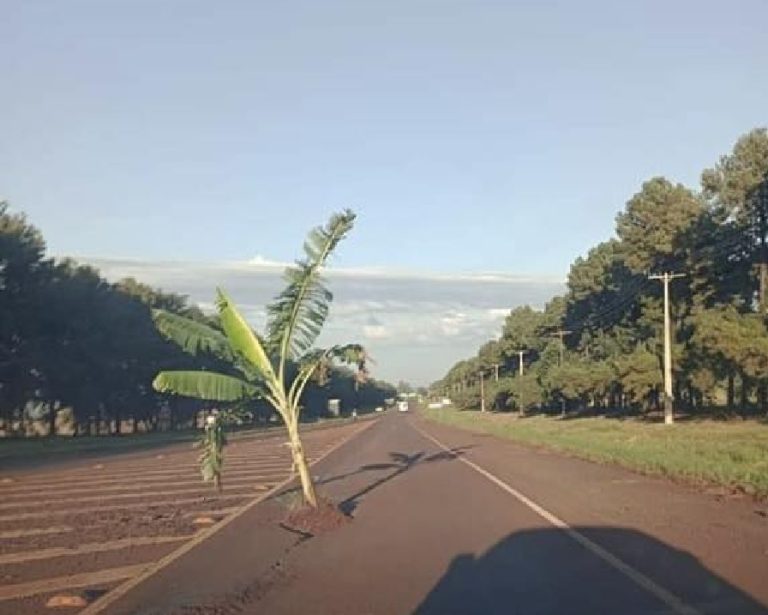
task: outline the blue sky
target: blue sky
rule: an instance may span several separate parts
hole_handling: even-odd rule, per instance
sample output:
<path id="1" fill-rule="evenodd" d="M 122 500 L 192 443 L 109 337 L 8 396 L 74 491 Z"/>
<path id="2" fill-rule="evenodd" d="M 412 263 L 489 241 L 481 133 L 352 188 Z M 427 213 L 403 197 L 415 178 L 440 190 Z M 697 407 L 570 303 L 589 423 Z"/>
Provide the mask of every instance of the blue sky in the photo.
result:
<path id="1" fill-rule="evenodd" d="M 340 269 L 413 273 L 430 289 L 435 274 L 462 280 L 475 271 L 563 279 L 573 259 L 612 233 L 614 215 L 645 179 L 660 173 L 695 187 L 700 171 L 728 151 L 739 134 L 765 123 L 768 94 L 768 6 L 764 0 L 645 2 L 452 2 L 448 0 L 264 2 L 5 0 L 0 48 L 0 194 L 43 230 L 52 252 L 107 263 L 133 258 L 152 270 L 156 263 L 174 261 L 205 268 L 211 263 L 279 262 L 293 259 L 306 230 L 340 207 L 353 207 L 360 215 L 358 226 L 333 263 Z M 449 361 L 470 353 L 489 329 L 424 361 L 403 347 L 383 372 L 421 380 L 437 377 Z M 525 299 L 506 288 L 492 309 L 508 308 Z M 340 300 L 353 302 L 367 285 L 366 276 Z M 385 311 L 372 309 L 366 319 L 384 322 Z M 200 280 L 199 294 L 203 297 L 211 280 Z M 175 277 L 157 279 L 175 289 Z"/>

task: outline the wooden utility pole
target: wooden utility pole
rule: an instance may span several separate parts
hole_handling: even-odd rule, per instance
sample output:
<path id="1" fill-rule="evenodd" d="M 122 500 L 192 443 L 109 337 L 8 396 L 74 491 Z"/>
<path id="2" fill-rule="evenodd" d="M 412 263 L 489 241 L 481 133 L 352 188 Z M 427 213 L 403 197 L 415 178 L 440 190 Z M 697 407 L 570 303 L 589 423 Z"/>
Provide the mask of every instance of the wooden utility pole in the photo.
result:
<path id="1" fill-rule="evenodd" d="M 523 387 L 522 378 L 524 374 L 524 356 L 529 351 L 525 350 L 518 351 L 519 359 L 519 373 L 520 379 L 518 383 L 519 391 L 519 399 L 520 405 L 519 412 L 521 416 L 525 413 L 524 402 Z"/>
<path id="2" fill-rule="evenodd" d="M 671 324 L 669 306 L 669 281 L 676 278 L 684 277 L 686 274 L 665 272 L 664 274 L 652 275 L 648 279 L 662 280 L 664 291 L 664 420 L 665 424 L 670 424 L 674 423 L 673 404 L 672 363 L 671 332 Z"/>
<path id="3" fill-rule="evenodd" d="M 524 363 L 523 356 L 529 352 L 528 350 L 520 350 L 522 351 L 518 351 L 519 359 L 519 375 L 522 376 L 524 375 Z"/>
<path id="4" fill-rule="evenodd" d="M 486 411 L 485 399 L 484 380 L 484 375 L 482 371 L 479 372 L 480 381 L 480 385 L 481 407 L 481 413 Z"/>
<path id="5" fill-rule="evenodd" d="M 757 263 L 759 279 L 759 302 L 760 312 L 765 315 L 768 310 L 768 245 L 766 236 L 768 233 L 768 219 L 766 219 L 766 212 L 768 212 L 768 177 L 758 186 L 755 197 L 757 201 L 756 206 L 758 214 L 758 229 L 760 245 L 759 248 L 759 263 Z"/>
<path id="6" fill-rule="evenodd" d="M 562 366 L 564 362 L 564 337 L 573 333 L 573 331 L 561 329 L 551 334 L 550 333 L 550 337 L 559 337 L 559 366 Z M 566 412 L 566 402 L 564 398 L 561 398 L 561 416 L 565 416 Z"/>

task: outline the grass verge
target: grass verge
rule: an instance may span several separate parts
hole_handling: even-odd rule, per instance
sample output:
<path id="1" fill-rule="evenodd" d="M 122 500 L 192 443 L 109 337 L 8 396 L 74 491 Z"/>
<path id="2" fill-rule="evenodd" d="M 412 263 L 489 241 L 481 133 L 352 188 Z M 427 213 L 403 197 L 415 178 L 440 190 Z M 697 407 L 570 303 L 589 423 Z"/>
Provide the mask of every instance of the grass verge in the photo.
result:
<path id="1" fill-rule="evenodd" d="M 670 426 L 631 419 L 589 418 L 564 419 L 542 416 L 533 416 L 519 419 L 514 415 L 444 409 L 423 410 L 422 415 L 430 420 L 474 431 L 493 435 L 562 452 L 593 461 L 612 463 L 649 474 L 664 476 L 696 484 L 712 484 L 740 490 L 763 499 L 768 498 L 768 425 L 756 420 L 681 422 Z"/>

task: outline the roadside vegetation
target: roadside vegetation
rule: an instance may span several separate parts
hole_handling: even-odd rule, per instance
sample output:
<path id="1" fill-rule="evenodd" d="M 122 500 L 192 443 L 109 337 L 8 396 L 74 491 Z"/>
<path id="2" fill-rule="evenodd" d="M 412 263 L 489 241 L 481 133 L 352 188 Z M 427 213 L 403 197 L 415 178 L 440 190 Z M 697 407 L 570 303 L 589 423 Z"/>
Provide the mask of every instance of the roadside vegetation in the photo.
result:
<path id="1" fill-rule="evenodd" d="M 683 421 L 671 426 L 633 418 L 621 420 L 598 417 L 566 418 L 536 415 L 518 419 L 508 413 L 459 411 L 454 408 L 426 409 L 422 414 L 430 420 L 550 449 L 593 461 L 613 463 L 640 472 L 672 478 L 691 483 L 718 485 L 764 498 L 768 497 L 768 424 L 755 419 L 732 421 Z"/>
<path id="2" fill-rule="evenodd" d="M 137 433 L 143 441 L 145 433 L 200 429 L 212 409 L 226 410 L 240 428 L 275 425 L 275 411 L 267 400 L 256 397 L 234 403 L 205 401 L 155 391 L 151 384 L 157 373 L 164 370 L 221 371 L 227 364 L 210 352 L 188 353 L 159 333 L 151 314 L 161 312 L 170 319 L 179 318 L 222 333 L 218 315 L 203 312 L 184 296 L 156 289 L 129 277 L 114 283 L 105 280 L 96 269 L 66 258 L 56 259 L 47 256 L 43 234 L 20 213 L 12 212 L 7 204 L 0 202 L 0 434 L 2 451 L 80 451 L 110 448 L 129 448 L 135 445 L 122 442 L 128 438 L 96 438 L 93 443 L 78 442 L 86 437 Z M 306 385 L 302 398 L 301 421 L 314 421 L 326 415 L 329 399 L 338 399 L 345 415 L 353 408 L 374 408 L 393 395 L 394 387 L 370 378 L 361 383 L 357 369 L 327 362 Z M 16 446 L 9 439 L 51 435 L 52 443 Z"/>
<path id="3" fill-rule="evenodd" d="M 449 397 L 461 408 L 484 408 L 502 411 L 564 413 L 645 414 L 659 412 L 665 400 L 663 361 L 664 299 L 659 274 L 677 275 L 669 284 L 671 322 L 672 392 L 676 410 L 691 415 L 712 413 L 765 416 L 768 408 L 768 132 L 762 127 L 739 138 L 732 151 L 702 172 L 700 188 L 690 188 L 663 177 L 653 177 L 643 183 L 616 218 L 615 234 L 572 263 L 564 295 L 553 298 L 543 309 L 522 305 L 509 313 L 499 337 L 484 344 L 475 355 L 457 363 L 430 390 L 435 397 Z M 721 437 L 731 437 L 727 426 L 711 427 Z M 473 413 L 460 420 L 483 420 Z M 562 429 L 575 429 L 577 424 L 569 422 Z"/>

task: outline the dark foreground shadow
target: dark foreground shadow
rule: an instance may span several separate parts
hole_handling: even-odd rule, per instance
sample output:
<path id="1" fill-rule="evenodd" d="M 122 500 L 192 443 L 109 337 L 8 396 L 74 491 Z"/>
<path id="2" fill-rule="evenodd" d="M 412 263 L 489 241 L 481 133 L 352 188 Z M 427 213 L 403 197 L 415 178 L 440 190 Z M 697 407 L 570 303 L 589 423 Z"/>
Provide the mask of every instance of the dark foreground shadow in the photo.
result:
<path id="1" fill-rule="evenodd" d="M 456 557 L 438 583 L 415 611 L 413 615 L 603 615 L 654 615 L 669 614 L 692 615 L 755 615 L 768 613 L 768 608 L 710 571 L 693 556 L 638 531 L 608 527 L 575 527 L 575 531 L 588 542 L 622 561 L 612 563 L 596 554 L 565 531 L 556 528 L 523 530 L 512 534 L 481 555 L 463 554 Z M 766 574 L 764 564 L 755 561 L 755 579 Z"/>

